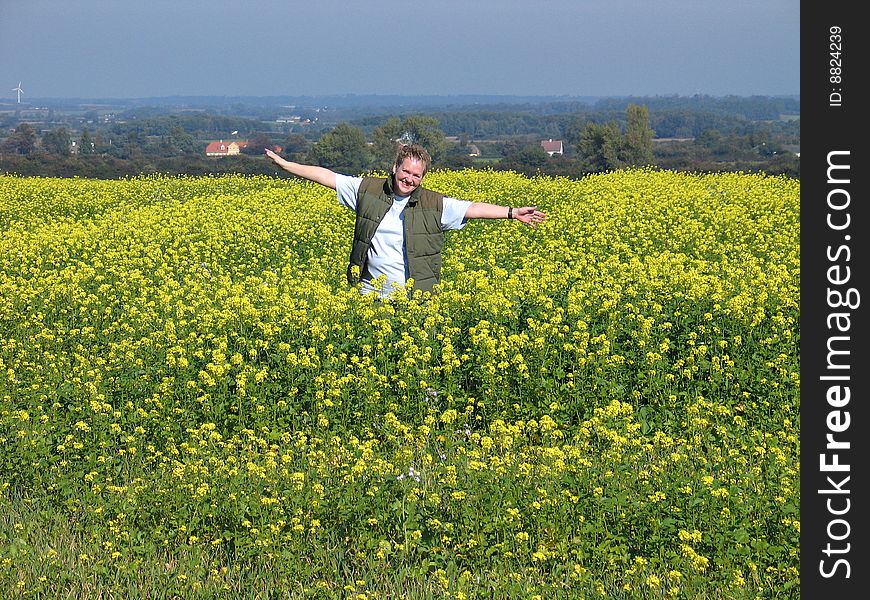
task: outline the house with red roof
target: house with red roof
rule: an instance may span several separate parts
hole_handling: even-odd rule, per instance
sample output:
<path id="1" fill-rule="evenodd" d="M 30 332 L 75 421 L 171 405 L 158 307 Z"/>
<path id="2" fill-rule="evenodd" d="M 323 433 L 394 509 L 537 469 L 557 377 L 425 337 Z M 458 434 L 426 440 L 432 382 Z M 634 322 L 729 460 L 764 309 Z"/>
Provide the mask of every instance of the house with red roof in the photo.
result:
<path id="1" fill-rule="evenodd" d="M 562 140 L 558 140 L 548 139 L 540 142 L 541 146 L 548 155 L 552 157 L 555 154 L 563 155 L 563 144 Z"/>
<path id="2" fill-rule="evenodd" d="M 248 142 L 246 141 L 228 141 L 218 140 L 220 141 L 210 142 L 206 148 L 206 156 L 213 156 L 217 157 L 226 156 L 238 155 L 242 149 L 246 147 Z"/>

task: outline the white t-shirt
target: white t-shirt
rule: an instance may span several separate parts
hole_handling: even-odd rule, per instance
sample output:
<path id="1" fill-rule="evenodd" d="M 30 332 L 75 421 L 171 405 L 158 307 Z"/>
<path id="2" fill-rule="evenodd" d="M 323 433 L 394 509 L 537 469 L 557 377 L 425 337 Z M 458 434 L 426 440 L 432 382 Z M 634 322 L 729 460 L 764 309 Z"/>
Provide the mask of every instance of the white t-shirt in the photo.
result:
<path id="1" fill-rule="evenodd" d="M 362 277 L 362 291 L 376 291 L 372 281 L 383 275 L 387 282 L 385 287 L 379 291 L 382 297 L 387 297 L 395 286 L 403 287 L 409 277 L 403 225 L 404 212 L 409 196 L 395 196 L 391 207 L 380 223 L 373 237 L 367 260 L 367 271 L 371 278 Z M 472 202 L 444 196 L 440 228 L 444 231 L 461 229 L 466 225 L 465 213 Z M 336 189 L 339 202 L 355 212 L 362 178 L 340 174 L 336 174 Z"/>

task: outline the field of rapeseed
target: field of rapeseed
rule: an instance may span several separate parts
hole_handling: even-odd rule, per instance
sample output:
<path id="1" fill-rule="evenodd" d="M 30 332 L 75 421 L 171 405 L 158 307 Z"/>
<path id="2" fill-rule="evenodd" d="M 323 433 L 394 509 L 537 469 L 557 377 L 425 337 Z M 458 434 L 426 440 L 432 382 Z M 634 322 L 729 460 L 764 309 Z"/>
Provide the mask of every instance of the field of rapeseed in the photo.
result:
<path id="1" fill-rule="evenodd" d="M 333 191 L 296 180 L 260 177 L 144 178 L 115 181 L 0 177 L 0 585 L 5 597 L 136 598 L 798 598 L 799 568 L 799 182 L 760 174 L 688 174 L 631 169 L 572 181 L 475 171 L 429 173 L 426 186 L 456 197 L 543 208 L 549 217 L 536 231 L 507 221 L 475 221 L 447 235 L 441 291 L 382 303 L 348 288 L 343 280 L 354 216 L 336 203 Z"/>

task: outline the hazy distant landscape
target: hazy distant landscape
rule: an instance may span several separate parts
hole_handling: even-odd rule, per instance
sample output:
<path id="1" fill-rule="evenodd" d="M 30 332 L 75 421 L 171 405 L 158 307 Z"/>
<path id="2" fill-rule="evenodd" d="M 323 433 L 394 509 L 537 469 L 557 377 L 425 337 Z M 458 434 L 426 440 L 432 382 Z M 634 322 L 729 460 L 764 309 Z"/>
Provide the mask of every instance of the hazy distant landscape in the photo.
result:
<path id="1" fill-rule="evenodd" d="M 436 167 L 451 169 L 482 167 L 576 178 L 588 173 L 646 164 L 674 170 L 717 171 L 756 170 L 799 177 L 800 129 L 800 96 L 675 96 L 633 97 L 476 95 L 347 95 L 317 96 L 176 96 L 141 98 L 34 98 L 0 103 L 0 172 L 34 175 L 116 177 L 147 173 L 275 173 L 262 158 L 262 147 L 276 147 L 293 158 L 356 173 L 381 166 L 383 139 L 403 126 L 431 145 Z M 643 111 L 643 123 L 633 125 L 645 130 L 649 148 L 620 157 L 603 157 L 602 147 L 622 144 L 628 128 L 630 106 Z M 238 153 L 217 158 L 206 150 L 214 142 L 236 143 Z M 542 149 L 547 140 L 559 142 L 557 152 Z M 344 155 L 337 156 L 332 146 L 340 146 Z"/>

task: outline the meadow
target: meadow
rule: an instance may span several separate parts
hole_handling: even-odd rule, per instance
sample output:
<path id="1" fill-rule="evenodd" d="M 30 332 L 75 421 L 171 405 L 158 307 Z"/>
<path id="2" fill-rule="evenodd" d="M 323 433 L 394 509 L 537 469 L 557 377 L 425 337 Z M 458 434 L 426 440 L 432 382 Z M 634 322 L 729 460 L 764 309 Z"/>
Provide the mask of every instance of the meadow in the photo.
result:
<path id="1" fill-rule="evenodd" d="M 434 295 L 400 294 L 383 303 L 348 287 L 344 279 L 354 216 L 325 188 L 289 178 L 252 176 L 180 177 L 151 176 L 109 181 L 0 176 L 0 590 L 19 598 L 646 598 L 799 598 L 799 412 L 799 181 L 756 173 L 683 173 L 633 168 L 572 180 L 487 171 L 431 172 L 426 186 L 455 197 L 521 206 L 536 203 L 549 217 L 537 230 L 508 221 L 474 221 L 446 238 L 443 283 Z"/>

